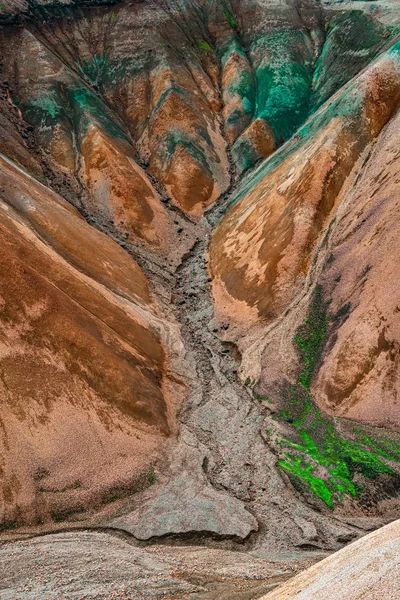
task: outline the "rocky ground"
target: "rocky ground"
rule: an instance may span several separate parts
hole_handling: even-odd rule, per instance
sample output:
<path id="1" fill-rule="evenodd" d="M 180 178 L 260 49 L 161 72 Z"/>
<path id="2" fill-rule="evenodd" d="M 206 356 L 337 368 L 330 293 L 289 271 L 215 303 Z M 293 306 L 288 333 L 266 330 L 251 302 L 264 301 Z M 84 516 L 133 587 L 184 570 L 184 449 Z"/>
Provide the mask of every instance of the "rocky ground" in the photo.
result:
<path id="1" fill-rule="evenodd" d="M 86 531 L 74 531 L 52 534 L 0 545 L 0 557 L 3 573 L 0 585 L 0 598 L 12 600 L 69 598 L 99 600 L 115 598 L 119 600 L 141 600 L 147 598 L 219 600 L 219 599 L 248 600 L 259 597 L 314 562 L 316 558 L 299 557 L 289 562 L 270 562 L 243 553 L 220 549 L 210 549 L 203 546 L 153 545 L 145 548 L 138 546 L 136 540 L 125 533 L 110 530 L 102 532 Z"/>

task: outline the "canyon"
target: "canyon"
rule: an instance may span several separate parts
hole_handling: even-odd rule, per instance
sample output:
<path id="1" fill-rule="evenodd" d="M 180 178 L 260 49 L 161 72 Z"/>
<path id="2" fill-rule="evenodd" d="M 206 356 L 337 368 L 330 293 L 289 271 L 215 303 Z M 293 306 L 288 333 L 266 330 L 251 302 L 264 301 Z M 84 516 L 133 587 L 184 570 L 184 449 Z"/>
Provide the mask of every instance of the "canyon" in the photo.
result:
<path id="1" fill-rule="evenodd" d="M 0 6 L 0 525 L 0 598 L 187 598 L 247 600 L 254 598 L 322 598 L 320 588 L 297 595 L 311 581 L 331 582 L 353 551 L 367 571 L 372 556 L 387 556 L 394 573 L 400 511 L 400 302 L 397 261 L 400 255 L 399 175 L 400 77 L 400 6 L 396 0 L 56 0 L 9 0 Z M 379 598 L 353 593 L 347 582 L 336 598 Z"/>

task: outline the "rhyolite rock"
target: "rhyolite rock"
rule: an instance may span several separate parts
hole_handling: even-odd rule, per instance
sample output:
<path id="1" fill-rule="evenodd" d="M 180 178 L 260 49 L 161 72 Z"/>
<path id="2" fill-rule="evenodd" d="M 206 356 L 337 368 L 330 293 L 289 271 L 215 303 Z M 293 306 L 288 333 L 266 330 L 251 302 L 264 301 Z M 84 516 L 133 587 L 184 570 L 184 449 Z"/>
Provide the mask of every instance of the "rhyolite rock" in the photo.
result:
<path id="1" fill-rule="evenodd" d="M 327 594 L 334 600 L 343 600 L 348 597 L 357 600 L 376 600 L 386 598 L 396 598 L 400 584 L 400 571 L 397 557 L 400 549 L 400 525 L 398 520 L 370 534 L 320 562 L 270 593 L 264 596 L 259 600 L 323 600 Z"/>
<path id="2" fill-rule="evenodd" d="M 77 519 L 124 528 L 144 541 L 159 536 L 209 537 L 263 554 L 336 549 L 364 531 L 398 516 L 399 440 L 398 387 L 397 199 L 397 132 L 400 101 L 399 4 L 390 0 L 346 2 L 335 0 L 209 0 L 64 2 L 11 0 L 0 7 L 0 223 L 1 227 L 0 320 L 0 419 L 0 518 L 3 527 Z"/>
<path id="3" fill-rule="evenodd" d="M 156 457 L 160 445 L 176 426 L 174 412 L 178 389 L 171 398 L 167 380 L 171 377 L 178 380 L 167 352 L 174 338 L 179 339 L 173 325 L 159 318 L 157 308 L 150 294 L 148 282 L 142 270 L 117 244 L 89 225 L 69 203 L 4 157 L 0 157 L 1 271 L 0 283 L 1 315 L 0 361 L 1 365 L 1 508 L 3 523 L 44 521 L 52 517 L 63 517 L 92 503 L 98 504 L 116 486 L 134 486 Z"/>

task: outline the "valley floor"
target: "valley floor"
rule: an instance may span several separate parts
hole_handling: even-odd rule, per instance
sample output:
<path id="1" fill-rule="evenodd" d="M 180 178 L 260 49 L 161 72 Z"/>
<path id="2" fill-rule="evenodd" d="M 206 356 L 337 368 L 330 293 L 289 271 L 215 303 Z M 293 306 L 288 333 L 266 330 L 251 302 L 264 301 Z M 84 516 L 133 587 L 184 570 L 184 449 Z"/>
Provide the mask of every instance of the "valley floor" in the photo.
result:
<path id="1" fill-rule="evenodd" d="M 163 545 L 138 546 L 133 538 L 121 532 L 81 531 L 60 531 L 60 532 L 13 542 L 4 542 L 0 547 L 0 566 L 4 574 L 0 586 L 0 600 L 51 600 L 55 599 L 104 600 L 108 599 L 129 600 L 159 599 L 216 600 L 253 600 L 270 591 L 323 556 L 316 553 L 300 553 L 272 562 L 258 558 L 246 553 L 201 546 Z"/>

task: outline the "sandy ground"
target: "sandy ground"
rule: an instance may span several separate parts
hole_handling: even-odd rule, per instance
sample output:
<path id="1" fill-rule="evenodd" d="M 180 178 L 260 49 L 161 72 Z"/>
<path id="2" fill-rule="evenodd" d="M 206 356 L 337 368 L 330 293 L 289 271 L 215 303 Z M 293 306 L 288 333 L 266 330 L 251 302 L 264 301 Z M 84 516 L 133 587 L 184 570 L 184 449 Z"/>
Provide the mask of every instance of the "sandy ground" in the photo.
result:
<path id="1" fill-rule="evenodd" d="M 246 553 L 195 546 L 171 546 L 155 545 L 144 548 L 135 546 L 130 539 L 107 533 L 78 531 L 57 533 L 13 542 L 4 542 L 0 547 L 0 600 L 62 600 L 66 599 L 93 600 L 127 600 L 158 599 L 247 600 L 258 598 L 315 561 L 316 557 L 284 563 L 275 563 L 254 557 Z"/>

